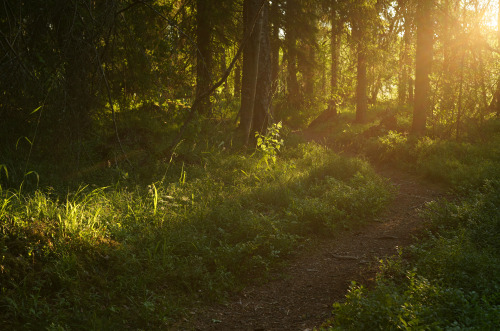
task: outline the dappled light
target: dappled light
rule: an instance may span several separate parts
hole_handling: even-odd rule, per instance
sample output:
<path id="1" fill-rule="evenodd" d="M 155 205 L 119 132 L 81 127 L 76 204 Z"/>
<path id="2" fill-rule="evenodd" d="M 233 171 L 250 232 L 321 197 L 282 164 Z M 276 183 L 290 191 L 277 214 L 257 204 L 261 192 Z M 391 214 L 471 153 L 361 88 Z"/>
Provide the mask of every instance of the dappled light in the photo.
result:
<path id="1" fill-rule="evenodd" d="M 50 1 L 3 1 L 0 14 L 0 330 L 329 330 L 456 329 L 493 330 L 499 323 L 500 230 L 500 2 L 496 0 L 174 0 Z"/>

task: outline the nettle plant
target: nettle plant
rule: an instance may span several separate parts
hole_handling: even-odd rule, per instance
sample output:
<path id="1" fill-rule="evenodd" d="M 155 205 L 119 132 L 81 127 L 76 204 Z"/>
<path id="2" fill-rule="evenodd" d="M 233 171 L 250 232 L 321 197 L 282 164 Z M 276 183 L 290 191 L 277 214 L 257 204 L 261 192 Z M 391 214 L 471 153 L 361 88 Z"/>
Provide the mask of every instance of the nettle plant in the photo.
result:
<path id="1" fill-rule="evenodd" d="M 284 140 L 280 138 L 280 131 L 282 127 L 282 122 L 278 122 L 280 123 L 275 123 L 268 127 L 267 131 L 265 135 L 263 135 L 256 131 L 255 137 L 257 138 L 257 149 L 262 155 L 262 159 L 258 162 L 265 162 L 268 169 L 270 168 L 270 160 L 274 165 L 276 162 L 277 153 L 284 144 Z"/>

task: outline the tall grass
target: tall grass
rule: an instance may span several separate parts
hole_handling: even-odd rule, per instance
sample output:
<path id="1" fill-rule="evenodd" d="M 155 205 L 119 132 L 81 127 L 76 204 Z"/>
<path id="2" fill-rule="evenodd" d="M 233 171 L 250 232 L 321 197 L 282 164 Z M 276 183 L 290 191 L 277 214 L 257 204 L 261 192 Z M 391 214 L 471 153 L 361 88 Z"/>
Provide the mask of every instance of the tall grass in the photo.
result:
<path id="1" fill-rule="evenodd" d="M 129 180 L 127 187 L 122 184 L 106 187 L 83 186 L 64 195 L 49 189 L 37 190 L 29 194 L 10 190 L 0 190 L 0 247 L 2 251 L 1 268 L 0 324 L 13 329 L 119 329 L 127 328 L 160 329 L 167 327 L 191 306 L 212 300 L 222 300 L 228 293 L 248 283 L 264 279 L 268 271 L 283 263 L 290 254 L 310 238 L 319 235 L 333 235 L 375 215 L 391 197 L 386 183 L 374 174 L 367 163 L 358 159 L 340 157 L 327 149 L 314 144 L 303 144 L 284 149 L 274 162 L 263 163 L 259 154 L 230 153 L 218 147 L 208 151 L 196 162 L 171 162 L 162 166 L 158 179 L 144 186 Z"/>

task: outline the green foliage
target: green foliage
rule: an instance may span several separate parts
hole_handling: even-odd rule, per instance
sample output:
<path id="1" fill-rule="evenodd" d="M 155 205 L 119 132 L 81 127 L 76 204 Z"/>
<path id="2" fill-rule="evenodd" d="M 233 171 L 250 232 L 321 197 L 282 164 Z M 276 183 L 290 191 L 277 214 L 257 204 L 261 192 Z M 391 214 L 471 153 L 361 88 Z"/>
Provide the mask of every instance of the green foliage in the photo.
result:
<path id="1" fill-rule="evenodd" d="M 170 161 L 159 165 L 155 181 L 143 186 L 131 178 L 109 187 L 83 186 L 64 195 L 50 189 L 36 190 L 29 194 L 10 190 L 0 190 L 1 307 L 0 320 L 5 327 L 17 329 L 108 329 L 125 328 L 158 329 L 168 327 L 192 305 L 225 298 L 228 292 L 246 284 L 266 277 L 267 272 L 285 262 L 286 257 L 315 234 L 334 235 L 338 230 L 369 218 L 381 209 L 390 196 L 387 185 L 374 174 L 364 161 L 341 157 L 313 143 L 284 148 L 280 154 L 276 153 L 273 165 L 263 172 L 259 155 L 248 155 L 225 151 L 218 144 L 192 156 L 180 148 Z M 263 139 L 267 149 L 281 146 L 277 127 L 271 141 Z"/>
<path id="2" fill-rule="evenodd" d="M 272 161 L 273 164 L 275 164 L 277 155 L 283 145 L 284 141 L 280 137 L 280 130 L 282 127 L 282 122 L 271 124 L 267 131 L 266 135 L 263 135 L 256 131 L 255 137 L 257 138 L 257 149 L 262 155 L 262 161 L 266 163 L 268 170 L 270 166 L 269 161 Z"/>
<path id="3" fill-rule="evenodd" d="M 376 287 L 372 290 L 353 284 L 349 292 L 345 303 L 334 304 L 334 317 L 332 321 L 324 325 L 324 329 L 345 330 L 394 330 L 398 329 L 421 330 L 463 329 L 480 330 L 493 330 L 500 322 L 500 312 L 498 308 L 500 304 L 500 282 L 498 276 L 500 272 L 500 212 L 497 207 L 500 202 L 500 182 L 493 180 L 488 182 L 463 202 L 449 202 L 433 203 L 424 211 L 438 232 L 430 233 L 428 239 L 406 250 L 399 256 L 384 262 L 381 272 L 377 279 Z"/>

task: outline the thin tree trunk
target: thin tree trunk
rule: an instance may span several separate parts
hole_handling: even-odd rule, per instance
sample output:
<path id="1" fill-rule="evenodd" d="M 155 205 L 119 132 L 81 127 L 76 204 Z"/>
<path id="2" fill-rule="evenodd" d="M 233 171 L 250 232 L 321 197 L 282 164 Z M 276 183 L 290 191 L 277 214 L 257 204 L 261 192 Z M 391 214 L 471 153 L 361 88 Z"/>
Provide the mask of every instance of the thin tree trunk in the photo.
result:
<path id="1" fill-rule="evenodd" d="M 198 97 L 202 93 L 209 89 L 211 84 L 210 75 L 212 60 L 212 53 L 210 48 L 211 28 L 209 20 L 210 14 L 210 3 L 205 0 L 197 0 L 196 3 L 197 15 L 196 13 L 197 27 L 196 33 L 197 37 L 197 44 L 198 52 L 197 50 L 196 81 L 196 96 Z M 209 98 L 205 98 L 201 103 L 199 107 L 199 112 L 203 114 L 210 114 L 211 110 L 211 103 Z"/>
<path id="2" fill-rule="evenodd" d="M 244 37 L 250 35 L 250 41 L 244 46 L 243 55 L 243 71 L 241 95 L 240 122 L 239 129 L 242 135 L 242 140 L 245 145 L 248 145 L 252 125 L 254 105 L 258 73 L 260 42 L 260 37 L 262 22 L 262 16 L 259 10 L 259 6 L 262 1 L 256 0 L 245 0 L 243 4 L 243 13 Z M 258 14 L 259 18 L 255 20 Z M 255 24 L 252 29 L 254 22 Z"/>
<path id="3" fill-rule="evenodd" d="M 254 105 L 252 128 L 252 133 L 257 131 L 261 133 L 264 133 L 268 125 L 271 99 L 271 64 L 270 43 L 269 32 L 270 34 L 269 23 L 269 7 L 267 2 L 262 9 L 262 24 L 260 36 L 260 48 L 259 55 L 258 74 Z"/>
<path id="4" fill-rule="evenodd" d="M 451 44 L 451 36 L 452 38 L 451 30 L 450 17 L 452 14 L 452 10 L 450 6 L 449 0 L 444 0 L 444 7 L 443 34 L 443 104 L 443 110 L 448 113 L 452 114 L 454 110 L 456 101 L 455 102 L 454 83 L 455 66 L 454 64 L 455 60 L 453 56 Z"/>
<path id="5" fill-rule="evenodd" d="M 417 40 L 416 63 L 415 99 L 413 114 L 412 133 L 419 136 L 425 134 L 427 113 L 429 112 L 430 104 L 430 77 L 433 54 L 433 27 L 432 12 L 434 4 L 434 0 L 419 0 L 417 6 L 417 13 L 416 17 L 417 25 Z"/>
<path id="6" fill-rule="evenodd" d="M 314 45 L 309 45 L 309 44 L 305 46 L 306 51 L 305 58 L 303 70 L 304 86 L 304 92 L 308 97 L 312 97 L 314 93 L 314 70 L 316 59 Z"/>
<path id="7" fill-rule="evenodd" d="M 465 51 L 462 55 L 461 63 L 460 80 L 459 86 L 458 105 L 457 113 L 456 128 L 456 140 L 459 141 L 460 139 L 460 126 L 462 114 L 462 108 L 463 88 L 463 69 L 464 63 Z"/>
<path id="8" fill-rule="evenodd" d="M 402 49 L 401 58 L 401 78 L 398 91 L 398 98 L 400 104 L 404 104 L 409 101 L 407 97 L 410 90 L 409 85 L 409 73 L 410 67 L 409 60 L 410 62 L 410 57 L 411 29 L 410 15 L 407 6 L 402 10 L 404 10 L 404 33 L 403 38 L 404 44 Z"/>
<path id="9" fill-rule="evenodd" d="M 331 19 L 331 24 L 332 28 L 331 35 L 331 70 L 330 93 L 330 99 L 333 103 L 337 97 L 338 91 L 339 69 L 340 50 L 341 34 L 341 23 L 336 10 L 332 10 Z"/>
<path id="10" fill-rule="evenodd" d="M 288 96 L 289 101 L 292 105 L 296 105 L 299 99 L 299 87 L 297 77 L 297 52 L 296 48 L 297 38 L 294 23 L 294 18 L 297 13 L 296 7 L 299 5 L 295 2 L 298 0 L 287 0 L 286 5 L 286 33 L 285 40 L 287 48 L 287 60 L 288 82 L 287 80 Z"/>
<path id="11" fill-rule="evenodd" d="M 271 70 L 272 90 L 272 94 L 274 94 L 278 87 L 279 62 L 280 58 L 280 48 L 279 31 L 280 27 L 279 20 L 279 13 L 278 0 L 273 0 L 270 11 L 270 20 L 272 24 L 271 37 L 270 43 L 271 51 Z"/>
<path id="12" fill-rule="evenodd" d="M 358 26 L 355 27 L 355 31 L 357 43 L 357 74 L 356 97 L 356 122 L 361 123 L 366 122 L 366 117 L 368 105 L 367 90 L 367 75 L 366 52 L 365 47 L 363 39 L 365 33 L 365 29 L 364 24 L 358 18 Z"/>

